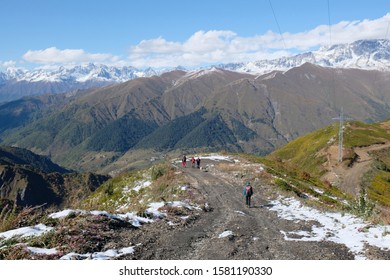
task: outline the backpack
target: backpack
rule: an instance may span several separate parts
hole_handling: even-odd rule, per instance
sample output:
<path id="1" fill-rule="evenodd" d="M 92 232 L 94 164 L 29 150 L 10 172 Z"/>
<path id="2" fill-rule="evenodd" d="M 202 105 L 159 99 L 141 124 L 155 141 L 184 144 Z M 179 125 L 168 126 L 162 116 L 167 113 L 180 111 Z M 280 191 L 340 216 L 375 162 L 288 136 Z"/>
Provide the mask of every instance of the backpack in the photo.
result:
<path id="1" fill-rule="evenodd" d="M 252 187 L 249 185 L 248 184 L 245 188 L 246 194 L 247 196 L 251 196 L 252 194 Z"/>

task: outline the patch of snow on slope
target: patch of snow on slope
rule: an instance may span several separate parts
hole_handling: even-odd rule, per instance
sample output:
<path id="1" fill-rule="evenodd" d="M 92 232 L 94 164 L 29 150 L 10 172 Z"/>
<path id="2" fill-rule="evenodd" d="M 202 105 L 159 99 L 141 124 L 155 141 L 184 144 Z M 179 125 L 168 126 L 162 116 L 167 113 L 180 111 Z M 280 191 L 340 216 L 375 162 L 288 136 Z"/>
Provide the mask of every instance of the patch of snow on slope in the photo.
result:
<path id="1" fill-rule="evenodd" d="M 110 249 L 104 252 L 98 252 L 83 254 L 78 254 L 73 252 L 66 255 L 60 258 L 62 260 L 83 259 L 103 260 L 107 260 L 115 258 L 124 255 L 129 254 L 133 254 L 135 251 L 135 246 L 130 246 L 132 247 L 128 247 L 119 249 Z"/>
<path id="2" fill-rule="evenodd" d="M 139 192 L 139 190 L 143 188 L 148 187 L 151 185 L 151 181 L 142 181 L 138 183 L 137 183 L 135 187 L 133 189 L 134 191 Z"/>
<path id="3" fill-rule="evenodd" d="M 54 248 L 49 249 L 43 248 L 31 247 L 27 247 L 28 250 L 33 253 L 36 254 L 53 255 L 58 253 L 58 251 Z"/>
<path id="4" fill-rule="evenodd" d="M 56 219 L 59 219 L 64 218 L 74 213 L 77 214 L 85 215 L 89 214 L 98 216 L 99 215 L 105 216 L 110 218 L 113 219 L 117 219 L 126 221 L 132 224 L 133 226 L 138 227 L 145 223 L 150 223 L 154 221 L 150 219 L 137 216 L 135 213 L 115 214 L 111 214 L 105 211 L 100 211 L 96 210 L 92 211 L 77 210 L 67 209 L 62 211 L 50 214 L 49 217 Z"/>
<path id="5" fill-rule="evenodd" d="M 129 222 L 135 227 L 139 227 L 143 224 L 147 223 L 151 223 L 155 220 L 148 218 L 140 217 L 135 214 L 137 213 L 130 212 L 122 214 L 112 214 L 105 211 L 100 211 L 96 210 L 92 211 L 77 210 L 67 209 L 62 211 L 50 214 L 49 217 L 56 219 L 64 218 L 72 214 L 78 214 L 85 215 L 89 214 L 94 215 L 100 215 L 105 216 L 112 219 L 117 219 Z M 180 201 L 173 201 L 171 202 L 154 202 L 149 204 L 145 212 L 150 215 L 155 219 L 162 219 L 166 217 L 166 213 L 157 210 L 165 205 L 173 207 L 183 207 L 190 210 L 197 210 L 201 211 L 200 207 L 189 205 L 188 203 Z"/>
<path id="6" fill-rule="evenodd" d="M 369 225 L 361 219 L 349 214 L 334 213 L 328 212 L 321 212 L 315 209 L 304 206 L 297 200 L 292 198 L 279 198 L 279 200 L 269 202 L 274 206 L 269 210 L 276 211 L 279 217 L 288 220 L 317 221 L 321 226 L 312 225 L 311 231 L 280 232 L 284 235 L 285 240 L 298 241 L 330 241 L 347 246 L 355 255 L 355 259 L 365 259 L 364 248 L 365 243 L 386 250 L 390 250 L 390 233 L 390 226 Z"/>
<path id="7" fill-rule="evenodd" d="M 85 214 L 88 212 L 81 210 L 65 209 L 66 210 L 62 210 L 62 211 L 50 214 L 49 217 L 54 219 L 58 219 L 66 217 L 72 214 Z"/>
<path id="8" fill-rule="evenodd" d="M 219 234 L 218 238 L 223 238 L 228 237 L 233 235 L 233 232 L 231 231 L 226 231 L 222 232 L 221 234 Z"/>
<path id="9" fill-rule="evenodd" d="M 9 239 L 13 237 L 19 236 L 23 238 L 30 237 L 39 236 L 47 232 L 52 230 L 53 228 L 42 224 L 38 224 L 38 225 L 30 227 L 24 227 L 0 233 L 0 238 Z"/>

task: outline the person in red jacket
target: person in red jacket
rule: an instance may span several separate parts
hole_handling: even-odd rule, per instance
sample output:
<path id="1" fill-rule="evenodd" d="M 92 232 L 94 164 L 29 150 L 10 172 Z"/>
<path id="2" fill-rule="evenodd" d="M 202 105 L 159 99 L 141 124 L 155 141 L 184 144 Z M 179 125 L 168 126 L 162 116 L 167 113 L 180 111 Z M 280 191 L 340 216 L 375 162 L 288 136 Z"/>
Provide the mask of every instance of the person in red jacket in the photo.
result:
<path id="1" fill-rule="evenodd" d="M 185 169 L 186 167 L 186 159 L 187 159 L 185 155 L 184 155 L 182 159 L 182 165 Z"/>

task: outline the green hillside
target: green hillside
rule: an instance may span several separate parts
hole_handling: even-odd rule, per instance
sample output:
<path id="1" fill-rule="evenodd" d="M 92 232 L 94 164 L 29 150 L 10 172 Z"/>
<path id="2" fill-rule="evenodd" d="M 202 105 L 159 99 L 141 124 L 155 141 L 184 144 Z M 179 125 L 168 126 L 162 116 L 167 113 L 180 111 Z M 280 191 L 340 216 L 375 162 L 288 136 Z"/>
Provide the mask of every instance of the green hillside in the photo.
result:
<path id="1" fill-rule="evenodd" d="M 130 115 L 127 115 L 117 120 L 112 122 L 91 136 L 88 145 L 89 149 L 96 151 L 105 151 L 124 152 L 128 150 L 138 143 L 142 138 L 152 132 L 157 126 L 156 124 L 150 121 L 144 121 Z"/>
<path id="2" fill-rule="evenodd" d="M 139 148 L 150 148 L 158 150 L 170 149 L 175 148 L 180 140 L 188 134 L 195 128 L 205 121 L 203 115 L 205 112 L 204 108 L 200 110 L 185 116 L 179 117 L 164 125 L 158 128 L 152 133 L 143 139 L 136 147 Z"/>
<path id="3" fill-rule="evenodd" d="M 298 169 L 309 173 L 315 176 L 321 176 L 325 171 L 322 164 L 326 162 L 326 157 L 318 152 L 329 146 L 338 143 L 338 138 L 339 124 L 335 123 L 327 127 L 315 131 L 304 136 L 298 138 L 290 142 L 269 155 L 267 159 L 277 162 L 283 162 L 284 166 L 289 170 Z M 356 147 L 362 147 L 377 144 L 382 144 L 390 140 L 390 133 L 381 127 L 381 123 L 373 124 L 367 124 L 360 122 L 347 122 L 344 127 L 344 138 L 343 140 L 344 154 L 343 160 L 350 160 L 354 156 L 351 150 Z"/>
<path id="4" fill-rule="evenodd" d="M 281 164 L 286 169 L 293 171 L 296 169 L 301 170 L 315 176 L 319 176 L 325 172 L 321 165 L 326 161 L 325 156 L 318 155 L 319 151 L 335 141 L 338 133 L 338 124 L 334 124 L 327 127 L 313 132 L 298 138 L 290 142 L 269 155 L 266 158 L 272 162 Z"/>
<path id="5" fill-rule="evenodd" d="M 390 207 L 390 131 L 389 127 L 390 121 L 372 124 L 368 124 L 353 121 L 345 123 L 344 128 L 343 155 L 343 161 L 337 164 L 338 131 L 340 126 L 336 123 L 298 138 L 277 150 L 265 158 L 268 164 L 276 170 L 286 172 L 295 178 L 300 177 L 310 178 L 311 181 L 316 181 L 326 185 L 330 183 L 324 180 L 325 175 L 332 173 L 337 173 L 340 178 L 348 178 L 348 174 L 352 172 L 354 168 L 359 168 L 360 173 L 356 174 L 359 192 L 361 196 L 367 195 L 370 200 L 379 206 Z M 340 181 L 336 186 L 342 188 L 348 182 Z M 331 155 L 331 147 L 333 147 L 333 154 Z M 365 158 L 360 158 L 363 154 Z"/>

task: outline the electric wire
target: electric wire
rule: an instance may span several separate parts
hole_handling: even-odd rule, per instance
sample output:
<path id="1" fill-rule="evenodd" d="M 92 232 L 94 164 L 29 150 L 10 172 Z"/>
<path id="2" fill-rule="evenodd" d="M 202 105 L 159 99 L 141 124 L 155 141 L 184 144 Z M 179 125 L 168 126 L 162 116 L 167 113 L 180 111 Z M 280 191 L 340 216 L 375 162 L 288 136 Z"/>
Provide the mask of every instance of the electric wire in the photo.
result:
<path id="1" fill-rule="evenodd" d="M 276 22 L 279 33 L 285 50 L 286 48 L 287 50 L 286 46 L 285 41 L 283 37 L 279 23 L 274 10 L 272 5 L 271 0 L 269 0 L 269 4 L 271 8 L 275 21 Z"/>
<path id="2" fill-rule="evenodd" d="M 330 47 L 332 43 L 331 28 L 331 22 L 330 9 L 330 5 L 329 0 L 327 0 L 328 15 L 328 19 L 329 33 L 329 41 Z"/>

